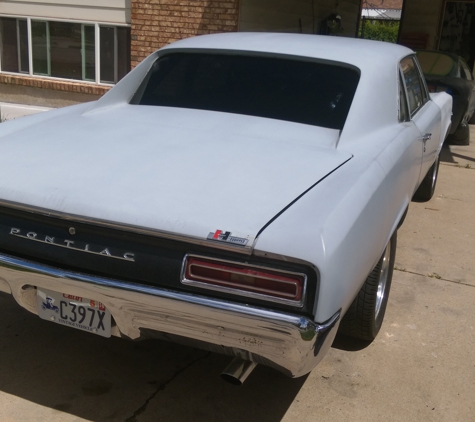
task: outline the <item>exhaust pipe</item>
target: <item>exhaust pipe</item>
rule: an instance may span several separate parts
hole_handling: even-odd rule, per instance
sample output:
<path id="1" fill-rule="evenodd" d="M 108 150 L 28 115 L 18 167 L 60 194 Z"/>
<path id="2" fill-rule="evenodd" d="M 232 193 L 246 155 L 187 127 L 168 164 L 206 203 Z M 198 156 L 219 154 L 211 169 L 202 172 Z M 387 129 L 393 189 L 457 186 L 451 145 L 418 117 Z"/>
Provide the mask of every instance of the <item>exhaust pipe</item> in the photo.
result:
<path id="1" fill-rule="evenodd" d="M 257 365 L 257 363 L 248 360 L 244 360 L 240 358 L 235 357 L 231 362 L 225 369 L 221 374 L 221 378 L 226 381 L 234 385 L 241 386 L 247 378 Z"/>

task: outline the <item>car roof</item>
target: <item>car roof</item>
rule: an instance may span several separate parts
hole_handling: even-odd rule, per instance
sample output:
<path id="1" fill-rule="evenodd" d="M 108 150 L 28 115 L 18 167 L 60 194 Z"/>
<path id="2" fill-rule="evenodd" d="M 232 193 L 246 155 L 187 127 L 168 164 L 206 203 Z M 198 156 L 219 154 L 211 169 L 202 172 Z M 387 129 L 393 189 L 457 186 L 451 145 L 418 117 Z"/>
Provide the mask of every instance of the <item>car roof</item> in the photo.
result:
<path id="1" fill-rule="evenodd" d="M 361 69 L 377 63 L 379 67 L 383 63 L 399 61 L 402 57 L 415 53 L 413 51 L 400 45 L 384 42 L 342 37 L 338 37 L 303 34 L 261 33 L 228 33 L 224 34 L 204 35 L 181 40 L 163 48 L 162 52 L 168 49 L 201 49 L 232 50 L 298 56 L 348 63 Z"/>
<path id="2" fill-rule="evenodd" d="M 397 121 L 398 65 L 401 59 L 415 53 L 410 49 L 400 45 L 384 42 L 352 38 L 304 34 L 260 33 L 227 33 L 193 37 L 175 42 L 163 48 L 156 53 L 160 54 L 175 51 L 211 50 L 236 51 L 314 58 L 318 60 L 337 62 L 356 67 L 360 72 L 360 79 L 343 132 L 351 133 L 353 138 L 376 128 L 385 126 Z"/>
<path id="3" fill-rule="evenodd" d="M 179 52 L 208 52 L 212 51 L 253 53 L 280 56 L 301 57 L 350 65 L 359 69 L 360 77 L 351 108 L 341 135 L 342 142 L 348 135 L 355 139 L 359 136 L 364 136 L 369 132 L 398 122 L 399 64 L 401 59 L 415 53 L 411 50 L 399 45 L 383 42 L 351 38 L 304 34 L 256 33 L 227 33 L 193 37 L 175 42 L 153 53 L 135 68 L 91 108 L 90 112 L 104 108 L 128 103 L 142 81 L 157 58 L 164 54 Z"/>

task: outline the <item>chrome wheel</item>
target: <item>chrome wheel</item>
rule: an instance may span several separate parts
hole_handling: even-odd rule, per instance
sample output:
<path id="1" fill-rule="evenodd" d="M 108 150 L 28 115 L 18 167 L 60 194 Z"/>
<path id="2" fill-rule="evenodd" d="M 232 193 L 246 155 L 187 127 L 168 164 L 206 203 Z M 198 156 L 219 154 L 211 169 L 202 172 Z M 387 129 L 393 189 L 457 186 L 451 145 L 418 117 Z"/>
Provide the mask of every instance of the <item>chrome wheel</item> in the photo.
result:
<path id="1" fill-rule="evenodd" d="M 389 275 L 390 264 L 391 250 L 391 242 L 389 242 L 382 257 L 381 267 L 379 277 L 376 296 L 375 311 L 375 320 L 378 320 L 381 312 L 382 304 L 386 302 L 387 298 L 387 294 L 386 289 L 388 281 Z"/>
<path id="2" fill-rule="evenodd" d="M 368 276 L 364 284 L 340 323 L 339 333 L 359 340 L 372 341 L 376 336 L 381 328 L 387 306 L 391 283 L 395 260 L 395 255 L 397 239 L 397 232 L 394 232 L 377 264 Z"/>
<path id="3" fill-rule="evenodd" d="M 425 202 L 430 200 L 434 194 L 437 181 L 439 166 L 440 162 L 440 158 L 438 155 L 427 173 L 414 195 L 413 199 L 417 201 Z"/>
<path id="4" fill-rule="evenodd" d="M 434 169 L 432 173 L 431 187 L 432 193 L 435 189 L 436 183 L 438 175 L 439 163 L 439 157 L 438 155 L 434 164 Z"/>

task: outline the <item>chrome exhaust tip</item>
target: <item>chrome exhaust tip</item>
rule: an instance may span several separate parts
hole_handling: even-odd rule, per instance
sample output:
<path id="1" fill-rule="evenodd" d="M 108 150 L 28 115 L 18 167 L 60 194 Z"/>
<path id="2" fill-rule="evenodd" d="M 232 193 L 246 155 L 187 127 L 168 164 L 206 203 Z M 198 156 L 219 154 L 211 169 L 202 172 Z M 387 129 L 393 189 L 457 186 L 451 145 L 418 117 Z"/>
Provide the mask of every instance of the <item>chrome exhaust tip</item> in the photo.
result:
<path id="1" fill-rule="evenodd" d="M 234 385 L 241 386 L 247 378 L 257 365 L 257 363 L 236 357 L 230 363 L 221 374 L 221 378 L 226 381 Z"/>

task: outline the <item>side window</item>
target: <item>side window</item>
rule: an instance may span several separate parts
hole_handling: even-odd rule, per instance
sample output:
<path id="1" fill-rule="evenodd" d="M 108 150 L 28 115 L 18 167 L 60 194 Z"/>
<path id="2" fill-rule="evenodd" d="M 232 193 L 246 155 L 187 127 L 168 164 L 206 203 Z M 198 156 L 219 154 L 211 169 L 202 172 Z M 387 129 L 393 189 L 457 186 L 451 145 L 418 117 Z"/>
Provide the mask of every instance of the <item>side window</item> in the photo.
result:
<path id="1" fill-rule="evenodd" d="M 473 80 L 473 78 L 471 73 L 469 69 L 467 64 L 462 60 L 460 60 L 459 63 L 460 63 L 461 71 L 461 77 L 464 78 L 462 79 Z"/>
<path id="2" fill-rule="evenodd" d="M 406 92 L 403 79 L 401 73 L 399 75 L 399 122 L 405 122 L 410 120 L 410 119 L 407 102 Z"/>
<path id="3" fill-rule="evenodd" d="M 411 116 L 415 114 L 428 100 L 428 95 L 419 68 L 412 57 L 406 57 L 401 62 L 401 66 L 407 91 L 409 107 Z"/>

